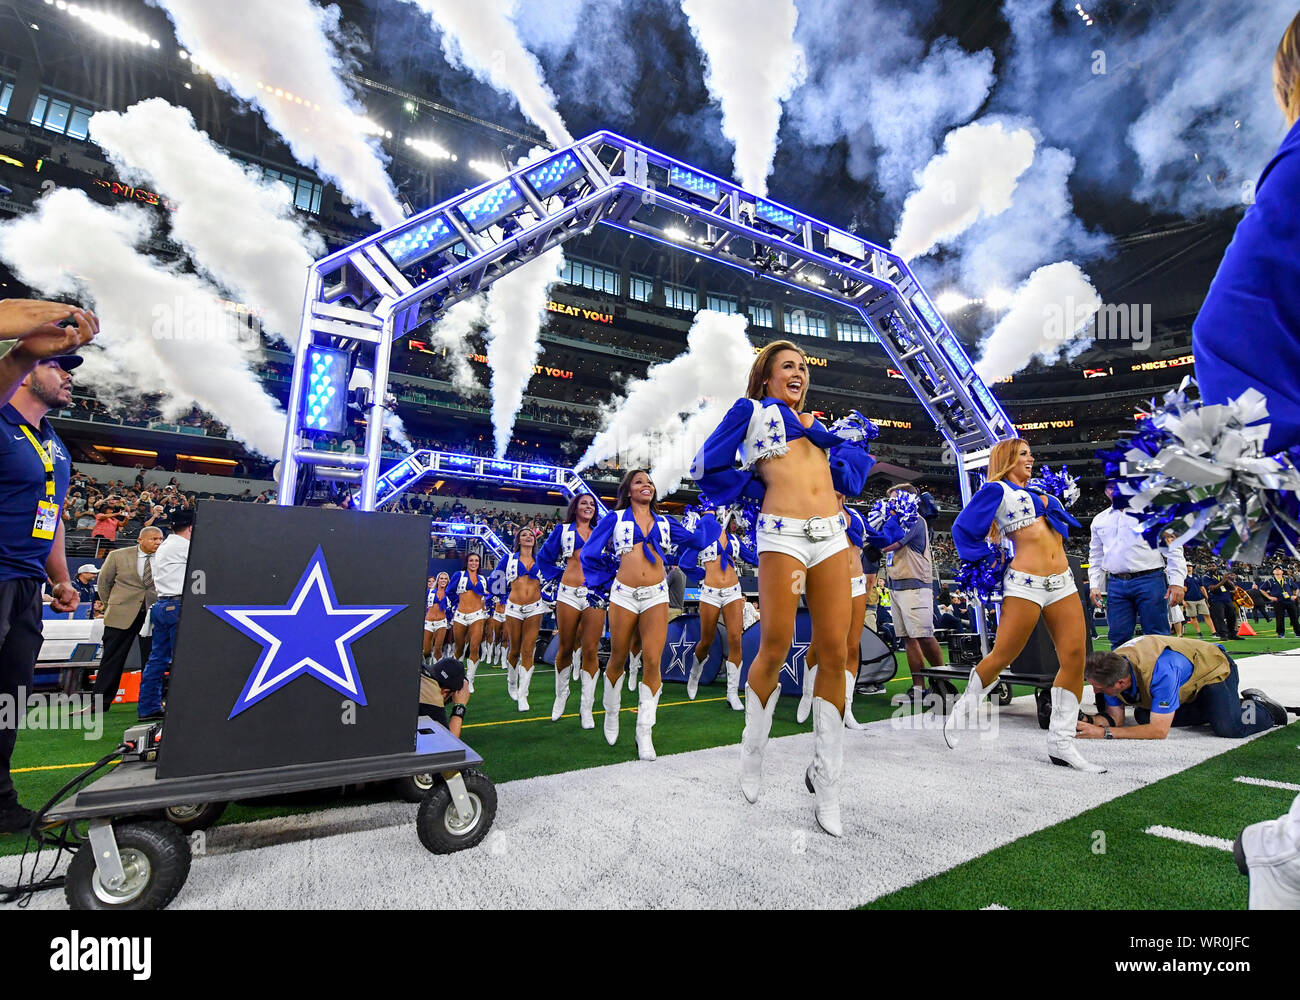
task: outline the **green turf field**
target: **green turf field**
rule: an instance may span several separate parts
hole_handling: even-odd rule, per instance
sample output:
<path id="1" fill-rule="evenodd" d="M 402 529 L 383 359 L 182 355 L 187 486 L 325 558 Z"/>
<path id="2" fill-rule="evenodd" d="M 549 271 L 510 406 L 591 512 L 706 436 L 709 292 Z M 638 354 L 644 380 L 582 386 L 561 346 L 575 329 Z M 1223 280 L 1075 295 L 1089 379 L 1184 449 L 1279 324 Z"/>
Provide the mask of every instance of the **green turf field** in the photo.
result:
<path id="1" fill-rule="evenodd" d="M 541 664 L 533 678 L 530 713 L 519 713 L 505 693 L 505 673 L 501 668 L 481 668 L 463 737 L 485 758 L 485 769 L 497 783 L 635 759 L 633 698 L 625 692 L 623 721 L 618 746 L 608 747 L 603 738 L 598 690 L 595 731 L 581 731 L 577 720 L 578 684 L 573 684 L 568 715 L 557 724 L 549 721 L 554 675 Z M 131 705 L 110 709 L 100 741 L 86 741 L 80 731 L 21 731 L 13 760 L 15 785 L 24 804 L 35 809 L 87 764 L 108 752 L 123 730 L 135 722 L 135 707 Z M 684 685 L 671 684 L 664 694 L 654 738 L 657 753 L 668 754 L 738 743 L 744 716 L 727 708 L 721 677 L 710 687 L 702 687 L 695 703 L 686 700 Z M 1033 873 L 1020 891 L 1010 891 L 1018 884 L 1000 873 L 964 880 L 973 885 L 1007 885 L 1005 900 L 963 896 L 951 873 L 886 898 L 899 906 L 983 906 L 993 902 L 1012 907 L 1031 905 L 1037 882 L 1068 885 L 1054 869 L 1060 842 L 1051 841 L 1008 864 Z M 1215 760 L 1097 810 L 1132 809 L 1128 819 L 1081 820 L 1088 836 L 1097 828 L 1116 831 L 1099 863 L 1085 846 L 1074 864 L 1119 864 L 1126 845 L 1143 835 L 1121 833 L 1163 802 L 1197 802 L 1204 794 L 1182 791 L 1165 795 L 1160 789 L 1217 764 Z M 228 808 L 220 823 L 240 822 L 390 798 L 387 788 L 373 786 L 359 790 L 331 790 Z M 889 699 L 910 686 L 905 658 L 899 653 L 899 676 L 887 686 L 887 695 L 856 698 L 854 715 L 863 722 L 888 718 L 895 710 Z M 1262 814 L 1225 806 L 1223 816 L 1279 816 L 1287 803 L 1277 801 L 1282 794 L 1258 795 L 1264 789 L 1239 787 L 1215 790 L 1216 803 L 1260 801 Z M 1275 639 L 1269 626 L 1267 635 L 1228 644 L 1234 657 L 1296 647 L 1297 639 Z M 1172 807 L 1141 822 L 1141 829 L 1155 822 L 1219 836 L 1234 836 L 1240 827 L 1223 834 L 1221 824 L 1201 827 Z M 1212 851 L 1169 842 L 1158 848 L 1197 877 Z M 795 723 L 796 698 L 779 701 L 772 733 L 778 737 L 810 729 Z M 1213 899 L 1237 908 L 1244 902 L 1244 886 L 1235 885 L 1231 858 L 1226 856 L 1228 867 Z M 1103 906 L 1179 906 L 1178 900 L 1143 902 L 1139 894 L 1126 894 L 1121 886 L 1109 886 Z M 1281 767 L 1251 762 L 1257 771 L 1244 764 L 1224 764 L 1231 773 L 1273 777 Z M 1086 905 L 1088 898 L 1075 895 L 1040 895 L 1040 906 Z M 1055 834 L 1045 831 L 965 865 L 961 871 L 993 860 L 1029 841 Z M 21 853 L 24 837 L 0 835 L 0 855 Z M 1257 752 L 1256 747 L 1278 742 L 1271 736 L 1235 752 Z M 1277 743 L 1277 756 L 1300 740 L 1293 727 L 1290 744 Z M 1221 866 L 1225 858 L 1211 857 L 1208 862 Z M 1136 797 L 1155 793 L 1150 802 Z"/>

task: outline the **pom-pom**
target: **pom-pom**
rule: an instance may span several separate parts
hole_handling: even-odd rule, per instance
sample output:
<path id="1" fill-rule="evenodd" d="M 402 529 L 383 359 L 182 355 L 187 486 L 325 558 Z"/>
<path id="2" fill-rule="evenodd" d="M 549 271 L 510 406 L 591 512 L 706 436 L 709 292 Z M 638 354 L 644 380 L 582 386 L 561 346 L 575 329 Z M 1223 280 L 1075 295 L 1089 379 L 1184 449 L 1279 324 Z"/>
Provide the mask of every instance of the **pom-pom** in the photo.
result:
<path id="1" fill-rule="evenodd" d="M 1007 553 L 1001 547 L 990 545 L 986 554 L 978 560 L 962 560 L 955 576 L 955 581 L 958 588 L 965 591 L 976 593 L 982 602 L 1002 598 L 1003 578 L 1008 561 Z"/>
<path id="2" fill-rule="evenodd" d="M 1037 476 L 1029 480 L 1028 485 L 1037 489 L 1044 493 L 1056 496 L 1066 508 L 1073 506 L 1080 497 L 1080 490 L 1075 479 L 1069 472 L 1067 466 L 1062 465 L 1059 472 L 1053 472 L 1049 466 L 1044 467 Z"/>
<path id="3" fill-rule="evenodd" d="M 879 428 L 870 420 L 854 409 L 847 415 L 833 422 L 829 428 L 831 432 L 845 441 L 860 442 L 875 440 L 879 435 Z"/>

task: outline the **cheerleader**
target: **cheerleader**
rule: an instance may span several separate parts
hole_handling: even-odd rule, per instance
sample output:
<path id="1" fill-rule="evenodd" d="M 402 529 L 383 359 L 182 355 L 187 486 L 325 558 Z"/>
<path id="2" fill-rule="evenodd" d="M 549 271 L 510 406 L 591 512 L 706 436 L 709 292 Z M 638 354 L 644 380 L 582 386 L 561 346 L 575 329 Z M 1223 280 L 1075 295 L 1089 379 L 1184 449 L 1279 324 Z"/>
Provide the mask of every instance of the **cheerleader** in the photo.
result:
<path id="1" fill-rule="evenodd" d="M 534 668 L 534 655 L 540 623 L 547 607 L 541 596 L 540 566 L 535 555 L 535 530 L 531 527 L 523 527 L 517 533 L 515 549 L 505 564 L 504 579 L 509 591 L 504 613 L 508 649 L 506 662 L 508 691 L 512 688 L 520 712 L 529 710 L 528 693 Z"/>
<path id="2" fill-rule="evenodd" d="M 736 711 L 744 711 L 738 689 L 742 652 L 744 594 L 741 590 L 736 564 L 740 558 L 757 565 L 758 554 L 747 544 L 729 532 L 729 528 L 742 516 L 732 508 L 719 506 L 708 508 L 702 513 L 691 512 L 683 526 L 694 533 L 694 541 L 683 549 L 680 567 L 693 582 L 702 579 L 699 602 L 700 638 L 693 651 L 687 686 L 688 699 L 695 700 L 701 675 L 717 631 L 718 619 L 722 617 L 727 636 L 726 693 L 729 706 Z"/>
<path id="3" fill-rule="evenodd" d="M 862 516 L 856 511 L 846 507 L 844 494 L 837 492 L 841 513 L 847 521 L 846 533 L 849 545 L 849 587 L 852 604 L 845 650 L 845 696 L 843 716 L 845 728 L 856 730 L 866 728 L 852 716 L 852 703 L 860 660 L 860 642 L 866 618 L 869 583 L 874 584 L 864 572 L 861 556 L 866 541 L 867 529 Z M 796 722 L 803 723 L 811 712 L 819 661 L 815 643 L 807 651 L 805 676 L 801 697 L 796 714 Z"/>
<path id="4" fill-rule="evenodd" d="M 1059 666 L 1051 691 L 1051 719 L 1048 729 L 1048 757 L 1053 763 L 1093 774 L 1107 770 L 1084 759 L 1074 744 L 1084 677 L 1086 626 L 1083 609 L 1063 546 L 1071 527 L 1081 527 L 1056 497 L 1029 485 L 1034 461 L 1028 442 L 1018 438 L 998 442 L 990 451 L 988 482 L 971 498 L 953 523 L 952 536 L 963 565 L 958 582 L 974 573 L 985 578 L 985 583 L 1001 578 L 1002 606 L 994 647 L 971 672 L 968 686 L 945 721 L 944 736 L 951 749 L 978 709 L 980 702 L 998 676 L 1023 650 L 1040 617 L 1044 619 L 1055 645 Z M 1008 566 L 1004 549 L 1008 542 L 1014 553 Z M 990 536 L 1002 539 L 1002 547 L 989 543 Z"/>
<path id="5" fill-rule="evenodd" d="M 505 624 L 506 620 L 506 597 L 508 586 L 505 581 L 505 563 L 499 563 L 489 576 L 489 589 L 490 599 L 488 609 L 489 615 L 484 624 L 485 644 L 484 663 L 501 665 L 505 663 L 508 648 Z M 513 700 L 516 696 L 515 679 L 508 674 L 508 693 Z"/>
<path id="6" fill-rule="evenodd" d="M 876 434 L 874 426 L 856 414 L 837 423 L 833 432 L 802 410 L 810 383 L 806 355 L 790 341 L 777 341 L 762 348 L 751 369 L 745 398 L 737 401 L 694 459 L 691 474 L 713 502 L 729 504 L 745 496 L 762 501 L 757 540 L 761 640 L 759 650 L 749 668 L 741 760 L 741 791 L 749 802 L 756 802 L 761 788 L 761 764 L 779 694 L 779 673 L 791 647 L 800 593 L 804 593 L 812 620 L 812 640 L 822 652 L 822 671 L 816 682 L 813 704 L 815 735 L 814 758 L 805 775 L 805 785 L 815 793 L 817 822 L 829 835 L 842 836 L 838 795 L 843 752 L 844 685 L 840 682 L 852 605 L 845 581 L 848 574 L 847 523 L 834 492 L 857 496 L 873 463 L 863 443 Z"/>
<path id="7" fill-rule="evenodd" d="M 611 650 L 605 673 L 604 707 L 605 713 L 604 732 L 609 745 L 617 743 L 623 676 L 634 632 L 639 632 L 644 658 L 636 730 L 638 757 L 643 760 L 656 760 L 652 737 L 662 685 L 660 668 L 668 621 L 668 591 L 665 568 L 679 546 L 691 540 L 683 526 L 655 511 L 657 492 L 647 471 L 638 469 L 628 472 L 618 489 L 616 513 L 601 520 L 581 549 L 580 562 L 589 592 L 595 590 L 600 600 L 608 593 Z"/>
<path id="8" fill-rule="evenodd" d="M 465 659 L 467 678 L 473 693 L 475 673 L 477 669 L 484 624 L 489 615 L 488 608 L 489 597 L 486 578 L 480 573 L 481 557 L 476 552 L 466 556 L 463 569 L 451 577 L 447 587 L 455 610 L 452 627 L 456 659 Z"/>
<path id="9" fill-rule="evenodd" d="M 572 671 L 581 670 L 580 723 L 582 729 L 594 729 L 593 706 L 599 668 L 598 650 L 605 623 L 605 609 L 588 603 L 589 591 L 585 582 L 579 554 L 599 522 L 596 500 L 590 493 L 581 493 L 570 501 L 564 524 L 551 531 L 538 554 L 543 576 L 551 583 L 557 584 L 556 609 L 558 647 L 555 662 L 555 698 L 552 711 L 552 722 L 560 719 L 567 705 Z"/>
<path id="10" fill-rule="evenodd" d="M 427 598 L 427 608 L 424 629 L 423 656 L 426 663 L 432 663 L 441 658 L 441 651 L 446 638 L 450 615 L 450 601 L 447 591 L 450 576 L 445 572 L 441 572 L 436 577 L 430 577 Z"/>

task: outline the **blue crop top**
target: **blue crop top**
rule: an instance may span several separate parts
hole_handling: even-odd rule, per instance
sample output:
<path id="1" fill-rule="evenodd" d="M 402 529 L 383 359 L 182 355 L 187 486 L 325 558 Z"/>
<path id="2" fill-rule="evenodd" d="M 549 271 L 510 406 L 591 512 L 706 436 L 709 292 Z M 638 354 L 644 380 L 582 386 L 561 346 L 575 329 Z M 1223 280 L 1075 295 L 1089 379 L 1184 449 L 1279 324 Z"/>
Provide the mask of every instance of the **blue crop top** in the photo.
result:
<path id="1" fill-rule="evenodd" d="M 485 600 L 489 597 L 487 580 L 481 572 L 477 574 L 477 583 L 471 583 L 469 572 L 461 570 L 454 574 L 451 578 L 446 592 L 453 601 L 454 606 L 458 607 L 460 596 L 467 591 L 477 594 Z"/>
<path id="2" fill-rule="evenodd" d="M 681 553 L 678 565 L 691 581 L 703 577 L 707 564 L 715 560 L 719 561 L 721 571 L 725 572 L 728 568 L 735 568 L 735 561 L 739 558 L 757 566 L 758 555 L 753 545 L 734 534 L 728 534 L 728 544 L 722 544 L 723 527 L 714 513 L 698 514 L 693 513 L 687 515 L 683 523 L 686 529 L 694 528 L 692 539 L 681 546 Z"/>
<path id="3" fill-rule="evenodd" d="M 1006 481 L 988 482 L 973 496 L 954 521 L 952 535 L 959 558 L 968 561 L 978 561 L 988 554 L 991 547 L 987 539 L 991 524 L 995 522 L 1004 537 L 1044 516 L 1052 528 L 1064 539 L 1068 538 L 1070 529 L 1080 527 L 1080 523 L 1069 514 L 1056 496 L 1044 493 L 1033 487 L 1018 488 Z"/>
<path id="4" fill-rule="evenodd" d="M 715 504 L 726 505 L 744 498 L 761 501 L 766 488 L 757 475 L 756 466 L 760 460 L 787 454 L 790 441 L 803 437 L 827 451 L 834 488 L 850 497 L 860 494 L 874 461 L 863 440 L 854 440 L 831 431 L 817 420 L 805 429 L 796 413 L 785 403 L 770 397 L 760 401 L 745 398 L 737 401 L 703 445 L 692 463 L 691 474 L 701 489 Z"/>
<path id="5" fill-rule="evenodd" d="M 569 560 L 575 553 L 580 553 L 586 542 L 578 531 L 576 524 L 562 524 L 554 528 L 547 537 L 536 557 L 543 576 L 548 581 L 559 580 Z"/>
<path id="6" fill-rule="evenodd" d="M 653 565 L 662 560 L 666 568 L 675 558 L 679 547 L 691 544 L 692 536 L 680 523 L 661 514 L 655 514 L 655 524 L 647 536 L 636 521 L 630 506 L 602 518 L 582 547 L 580 557 L 585 583 L 590 589 L 605 590 L 617 574 L 622 556 L 636 545 L 640 545 L 647 561 Z"/>

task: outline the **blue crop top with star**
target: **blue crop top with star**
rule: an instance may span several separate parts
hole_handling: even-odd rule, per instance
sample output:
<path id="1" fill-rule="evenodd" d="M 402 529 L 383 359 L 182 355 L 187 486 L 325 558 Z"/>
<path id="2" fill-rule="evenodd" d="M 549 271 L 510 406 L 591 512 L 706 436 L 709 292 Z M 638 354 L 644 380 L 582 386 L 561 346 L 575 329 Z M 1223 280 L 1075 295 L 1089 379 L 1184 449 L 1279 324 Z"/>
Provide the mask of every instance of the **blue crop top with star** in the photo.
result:
<path id="1" fill-rule="evenodd" d="M 511 554 L 506 564 L 504 572 L 504 578 L 507 585 L 511 584 L 520 577 L 528 578 L 536 580 L 540 578 L 540 561 L 535 555 L 532 567 L 524 568 L 518 552 Z"/>
<path id="2" fill-rule="evenodd" d="M 1080 523 L 1068 513 L 1057 497 L 1032 487 L 1019 488 L 1006 481 L 986 483 L 972 498 L 953 522 L 952 537 L 961 560 L 975 562 L 987 556 L 993 547 L 987 540 L 991 523 L 995 521 L 1004 539 L 1012 532 L 1031 523 L 1044 516 L 1052 528 L 1064 539 L 1068 539 L 1070 528 L 1080 528 Z"/>
<path id="3" fill-rule="evenodd" d="M 580 553 L 586 542 L 577 529 L 576 523 L 558 525 L 550 532 L 537 555 L 537 561 L 541 568 L 542 575 L 548 582 L 557 580 L 562 576 L 569 559 L 576 553 Z"/>
<path id="4" fill-rule="evenodd" d="M 607 589 L 617 574 L 622 556 L 639 544 L 647 560 L 652 565 L 662 561 L 665 566 L 675 563 L 678 549 L 692 543 L 693 535 L 678 522 L 661 514 L 654 514 L 655 523 L 647 537 L 633 515 L 632 507 L 627 507 L 602 518 L 581 549 L 580 558 L 586 586 L 601 591 Z"/>
<path id="5" fill-rule="evenodd" d="M 827 451 L 834 488 L 850 497 L 860 494 L 875 460 L 868 452 L 866 442 L 837 434 L 816 420 L 806 429 L 796 413 L 785 403 L 770 397 L 761 401 L 744 398 L 735 403 L 695 456 L 690 473 L 701 489 L 715 504 L 726 505 L 744 498 L 761 501 L 766 488 L 757 474 L 756 466 L 760 460 L 787 454 L 790 441 L 803 437 Z"/>
<path id="6" fill-rule="evenodd" d="M 461 570 L 452 576 L 447 587 L 446 592 L 454 607 L 458 608 L 461 595 L 467 591 L 477 594 L 486 601 L 489 597 L 487 580 L 481 572 L 477 576 L 477 582 L 471 581 L 469 572 Z"/>
<path id="7" fill-rule="evenodd" d="M 717 559 L 721 572 L 734 567 L 738 558 L 757 566 L 758 556 L 753 544 L 729 532 L 727 545 L 722 543 L 723 526 L 714 513 L 699 514 L 691 513 L 682 523 L 687 530 L 694 528 L 691 540 L 682 545 L 678 564 L 689 580 L 695 582 L 704 577 L 707 564 Z"/>

